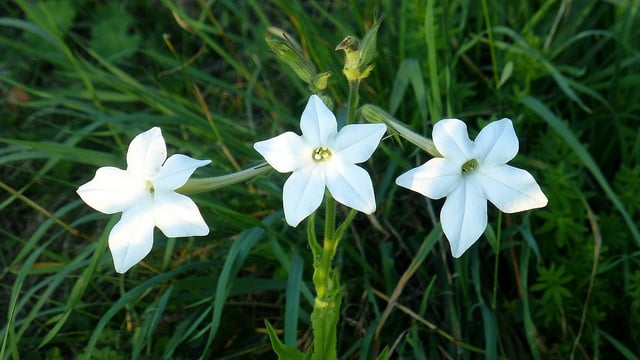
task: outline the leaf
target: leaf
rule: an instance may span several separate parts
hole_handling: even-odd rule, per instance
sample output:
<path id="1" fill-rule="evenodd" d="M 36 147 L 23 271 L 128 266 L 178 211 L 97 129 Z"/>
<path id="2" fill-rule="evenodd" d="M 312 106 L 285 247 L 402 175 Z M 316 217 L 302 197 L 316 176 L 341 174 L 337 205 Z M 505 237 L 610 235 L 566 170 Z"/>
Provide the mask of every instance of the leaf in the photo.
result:
<path id="1" fill-rule="evenodd" d="M 267 332 L 271 341 L 273 351 L 278 355 L 278 358 L 284 360 L 308 359 L 311 357 L 307 354 L 303 353 L 297 349 L 290 346 L 285 345 L 281 342 L 272 326 L 269 321 L 265 319 L 265 325 L 267 329 Z"/>
<path id="2" fill-rule="evenodd" d="M 131 33 L 131 27 L 133 23 L 133 19 L 130 14 L 121 10 L 121 5 L 116 2 L 111 5 L 103 8 L 97 12 L 92 29 L 92 35 L 90 43 L 91 49 L 105 58 L 109 61 L 132 55 L 138 49 L 141 42 L 141 36 L 137 33 Z"/>
<path id="3" fill-rule="evenodd" d="M 513 61 L 508 61 L 505 65 L 501 74 L 497 88 L 501 88 L 511 77 L 513 73 L 514 65 Z"/>
<path id="4" fill-rule="evenodd" d="M 389 348 L 390 347 L 386 346 L 376 359 L 377 360 L 388 360 L 389 358 Z"/>
<path id="5" fill-rule="evenodd" d="M 396 74 L 389 101 L 389 114 L 395 114 L 403 99 L 409 84 L 411 84 L 418 107 L 419 115 L 421 120 L 427 119 L 428 115 L 427 98 L 426 91 L 423 80 L 423 75 L 418 60 L 411 58 L 406 58 L 401 64 Z"/>

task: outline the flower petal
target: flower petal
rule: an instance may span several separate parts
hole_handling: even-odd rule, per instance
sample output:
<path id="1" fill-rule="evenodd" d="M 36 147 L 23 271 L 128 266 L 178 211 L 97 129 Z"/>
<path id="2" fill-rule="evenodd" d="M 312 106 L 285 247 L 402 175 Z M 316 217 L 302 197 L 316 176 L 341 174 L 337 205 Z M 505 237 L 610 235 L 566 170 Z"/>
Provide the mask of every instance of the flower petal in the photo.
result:
<path id="1" fill-rule="evenodd" d="M 505 118 L 500 120 L 492 122 L 482 129 L 474 141 L 474 152 L 473 156 L 484 166 L 488 166 L 504 164 L 514 158 L 518 151 L 519 145 L 517 137 L 512 123 L 510 119 Z"/>
<path id="2" fill-rule="evenodd" d="M 279 172 L 284 173 L 294 171 L 305 166 L 313 162 L 312 155 L 313 147 L 305 142 L 302 137 L 292 132 L 287 132 L 273 138 L 255 143 L 254 148 L 257 152 L 261 154 L 270 165 Z"/>
<path id="3" fill-rule="evenodd" d="M 175 154 L 168 158 L 167 160 L 161 168 L 151 179 L 152 182 L 156 191 L 169 190 L 174 190 L 180 187 L 186 183 L 188 179 L 198 167 L 204 166 L 210 163 L 210 160 L 198 160 L 182 154 Z"/>
<path id="4" fill-rule="evenodd" d="M 147 189 L 144 181 L 135 177 L 128 172 L 114 167 L 102 167 L 97 170 L 93 179 L 79 187 L 77 192 L 84 202 L 96 210 L 107 214 L 111 214 L 122 211 L 141 201 L 150 201 L 151 195 Z"/>
<path id="5" fill-rule="evenodd" d="M 434 126 L 432 134 L 434 143 L 437 149 L 444 157 L 457 162 L 461 165 L 465 162 L 471 159 L 473 146 L 473 142 L 469 139 L 466 124 L 458 119 L 444 119 L 437 122 Z"/>
<path id="6" fill-rule="evenodd" d="M 399 176 L 396 180 L 396 184 L 417 192 L 427 197 L 434 199 L 439 199 L 446 196 L 457 186 L 462 182 L 461 169 L 459 165 L 445 158 L 432 158 L 424 164 L 408 171 Z"/>
<path id="7" fill-rule="evenodd" d="M 144 258 L 151 250 L 153 243 L 153 231 L 154 227 L 151 207 L 147 204 L 134 207 L 124 211 L 120 220 L 112 229 L 109 235 L 108 243 L 112 254 L 115 270 L 119 273 L 124 273 Z"/>
<path id="8" fill-rule="evenodd" d="M 157 127 L 151 129 L 136 136 L 130 143 L 127 154 L 127 170 L 143 178 L 149 178 L 158 171 L 164 162 L 167 156 L 166 144 L 162 136 L 161 129 Z"/>
<path id="9" fill-rule="evenodd" d="M 382 137 L 386 131 L 386 125 L 382 124 L 354 124 L 344 126 L 338 133 L 333 144 L 329 146 L 333 152 L 339 152 L 343 160 L 354 164 L 363 162 L 369 159 L 379 144 Z"/>
<path id="10" fill-rule="evenodd" d="M 302 114 L 300 124 L 303 136 L 310 144 L 314 148 L 318 146 L 324 145 L 326 146 L 328 141 L 337 133 L 337 124 L 335 116 L 317 95 L 311 95 L 307 104 Z"/>
<path id="11" fill-rule="evenodd" d="M 481 236 L 485 229 L 487 224 L 487 203 L 481 188 L 476 182 L 466 179 L 461 186 L 456 187 L 448 196 L 441 210 L 441 222 L 443 230 L 451 246 L 452 255 L 457 258 L 461 256 Z"/>
<path id="12" fill-rule="evenodd" d="M 305 167 L 294 172 L 291 175 L 286 181 L 283 188 L 283 204 L 286 222 L 291 226 L 295 227 L 305 218 L 315 211 L 321 204 L 325 189 L 325 178 L 320 166 L 312 166 Z"/>
<path id="13" fill-rule="evenodd" d="M 487 197 L 497 208 L 506 213 L 512 213 L 547 206 L 548 200 L 531 174 L 525 170 L 507 165 L 499 165 L 491 167 L 479 167 L 477 174 L 473 174 L 475 180 L 478 181 Z"/>
<path id="14" fill-rule="evenodd" d="M 376 204 L 372 181 L 367 171 L 360 167 L 351 163 L 341 162 L 337 161 L 332 161 L 326 165 L 327 187 L 336 201 L 344 205 L 367 214 L 372 214 L 376 209 Z"/>
<path id="15" fill-rule="evenodd" d="M 196 204 L 187 196 L 173 192 L 156 192 L 153 207 L 153 212 L 154 224 L 168 237 L 203 236 L 209 234 L 209 228 L 205 222 Z"/>

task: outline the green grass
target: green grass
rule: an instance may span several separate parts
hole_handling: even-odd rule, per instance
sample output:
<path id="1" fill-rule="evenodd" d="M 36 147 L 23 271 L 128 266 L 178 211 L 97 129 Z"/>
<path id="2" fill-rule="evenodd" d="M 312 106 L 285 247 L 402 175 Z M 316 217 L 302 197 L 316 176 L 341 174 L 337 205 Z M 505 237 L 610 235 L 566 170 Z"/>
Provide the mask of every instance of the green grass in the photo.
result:
<path id="1" fill-rule="evenodd" d="M 398 174 L 430 158 L 408 142 L 388 137 L 365 166 L 372 176 L 379 208 L 371 218 L 358 214 L 346 234 L 337 261 L 344 286 L 338 348 L 344 359 L 371 359 L 388 344 L 394 359 L 460 358 L 535 359 L 636 358 L 640 352 L 640 70 L 640 5 L 633 0 L 535 1 L 457 0 L 361 1 L 131 1 L 110 5 L 93 0 L 12 0 L 0 4 L 0 285 L 0 359 L 122 359 L 195 358 L 218 359 L 273 358 L 264 323 L 268 319 L 287 345 L 310 346 L 309 318 L 313 303 L 312 260 L 304 227 L 288 228 L 282 215 L 281 190 L 285 175 L 272 172 L 257 179 L 193 196 L 212 231 L 208 237 L 167 239 L 158 231 L 151 255 L 123 276 L 115 274 L 105 239 L 118 217 L 97 213 L 83 203 L 74 191 L 104 165 L 124 167 L 127 145 L 136 134 L 160 125 L 170 152 L 213 161 L 196 172 L 195 177 L 225 175 L 261 162 L 252 144 L 288 130 L 299 132 L 299 117 L 310 92 L 290 68 L 276 59 L 264 40 L 271 26 L 286 32 L 320 72 L 332 71 L 326 94 L 334 101 L 339 120 L 346 118 L 348 86 L 342 74 L 343 53 L 333 50 L 346 35 L 362 36 L 381 14 L 386 15 L 379 30 L 374 72 L 360 85 L 360 103 L 377 105 L 419 133 L 430 136 L 433 123 L 446 116 L 464 119 L 473 135 L 489 121 L 511 117 L 520 140 L 520 151 L 513 164 L 531 171 L 550 201 L 540 210 L 502 216 L 491 206 L 486 234 L 460 259 L 453 259 L 437 225 L 441 201 L 428 201 L 393 184 Z"/>

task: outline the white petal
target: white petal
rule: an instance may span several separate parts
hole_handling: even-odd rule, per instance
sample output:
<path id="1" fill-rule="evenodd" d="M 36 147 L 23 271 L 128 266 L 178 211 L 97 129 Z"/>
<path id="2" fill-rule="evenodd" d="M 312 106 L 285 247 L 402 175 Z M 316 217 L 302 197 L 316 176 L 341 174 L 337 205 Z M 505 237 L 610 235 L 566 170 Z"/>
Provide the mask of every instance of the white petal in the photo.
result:
<path id="1" fill-rule="evenodd" d="M 504 164 L 514 158 L 518 151 L 519 145 L 517 137 L 512 123 L 510 119 L 504 118 L 504 119 L 490 123 L 481 130 L 474 142 L 474 157 L 483 166 L 488 166 Z"/>
<path id="2" fill-rule="evenodd" d="M 313 151 L 313 147 L 305 142 L 302 137 L 292 132 L 287 132 L 273 138 L 255 143 L 254 148 L 257 152 L 261 154 L 265 159 L 273 168 L 282 173 L 291 172 L 310 164 L 313 160 L 312 155 Z"/>
<path id="3" fill-rule="evenodd" d="M 487 224 L 487 204 L 482 190 L 476 182 L 466 179 L 461 185 L 457 187 L 449 194 L 441 211 L 441 223 L 445 234 L 451 246 L 452 255 L 457 258 L 461 256 L 481 236 L 485 229 Z"/>
<path id="4" fill-rule="evenodd" d="M 386 125 L 382 124 L 354 124 L 344 126 L 338 133 L 333 144 L 329 146 L 333 152 L 339 152 L 342 158 L 346 161 L 354 164 L 363 162 L 369 159 L 379 144 L 382 137 L 386 131 Z"/>
<path id="5" fill-rule="evenodd" d="M 506 213 L 511 213 L 543 207 L 547 205 L 548 200 L 531 174 L 525 170 L 507 165 L 500 165 L 492 167 L 482 167 L 478 169 L 477 174 L 472 174 L 482 187 L 487 197 L 497 208 Z"/>
<path id="6" fill-rule="evenodd" d="M 336 201 L 344 205 L 367 214 L 372 214 L 376 209 L 376 204 L 372 181 L 366 170 L 356 165 L 349 163 L 334 161 L 330 163 L 326 164 L 327 187 Z"/>
<path id="7" fill-rule="evenodd" d="M 396 179 L 396 184 L 417 192 L 427 197 L 434 199 L 439 199 L 446 196 L 457 186 L 462 182 L 461 169 L 458 164 L 445 158 L 433 158 L 426 163 L 418 167 L 405 172 Z"/>
<path id="8" fill-rule="evenodd" d="M 127 154 L 127 170 L 143 178 L 149 178 L 158 171 L 164 162 L 167 156 L 166 144 L 162 136 L 160 128 L 155 127 L 147 131 L 136 136 L 130 143 Z"/>
<path id="9" fill-rule="evenodd" d="M 195 203 L 187 196 L 173 192 L 156 192 L 153 205 L 154 223 L 167 237 L 202 236 L 209 234 L 209 228 L 205 222 Z"/>
<path id="10" fill-rule="evenodd" d="M 144 258 L 151 250 L 153 243 L 153 231 L 154 227 L 151 206 L 137 206 L 123 212 L 122 217 L 118 223 L 114 226 L 109 235 L 108 243 L 112 254 L 115 270 L 119 273 L 124 273 Z"/>
<path id="11" fill-rule="evenodd" d="M 335 116 L 317 95 L 311 95 L 302 115 L 300 124 L 303 136 L 310 144 L 313 147 L 324 145 L 326 146 L 328 141 L 337 133 L 337 124 Z"/>
<path id="12" fill-rule="evenodd" d="M 158 172 L 153 176 L 151 180 L 156 191 L 169 190 L 174 190 L 185 184 L 188 179 L 198 167 L 204 166 L 210 163 L 210 160 L 198 160 L 182 154 L 175 154 L 168 158 L 167 160 Z"/>
<path id="13" fill-rule="evenodd" d="M 283 189 L 283 204 L 286 222 L 291 226 L 295 227 L 305 218 L 315 211 L 321 204 L 325 189 L 325 181 L 324 174 L 319 166 L 312 165 L 303 168 L 292 173 L 285 183 Z"/>
<path id="14" fill-rule="evenodd" d="M 459 161 L 461 164 L 471 159 L 473 146 L 473 142 L 469 139 L 466 124 L 460 120 L 456 119 L 444 119 L 439 121 L 434 125 L 433 132 L 433 140 L 437 149 L 443 157 L 448 158 L 453 161 Z"/>
<path id="15" fill-rule="evenodd" d="M 141 201 L 150 201 L 151 195 L 147 189 L 143 180 L 135 177 L 127 171 L 112 167 L 102 167 L 97 170 L 94 178 L 78 188 L 77 192 L 84 202 L 96 210 L 107 214 L 111 214 L 122 211 Z"/>

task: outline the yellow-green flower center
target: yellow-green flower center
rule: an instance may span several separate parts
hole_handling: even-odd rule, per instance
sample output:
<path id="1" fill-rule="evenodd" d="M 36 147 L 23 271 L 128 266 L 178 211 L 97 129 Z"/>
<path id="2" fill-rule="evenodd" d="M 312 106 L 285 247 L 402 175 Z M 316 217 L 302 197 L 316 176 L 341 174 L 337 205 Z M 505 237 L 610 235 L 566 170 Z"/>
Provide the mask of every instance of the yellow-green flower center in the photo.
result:
<path id="1" fill-rule="evenodd" d="M 312 158 L 316 161 L 325 161 L 330 159 L 332 155 L 331 151 L 328 147 L 322 146 L 314 149 L 312 153 Z"/>
<path id="2" fill-rule="evenodd" d="M 471 173 L 478 168 L 478 161 L 475 159 L 471 159 L 464 163 L 461 168 L 461 173 L 463 176 L 467 175 Z"/>
<path id="3" fill-rule="evenodd" d="M 145 182 L 146 188 L 151 192 L 149 193 L 154 194 L 155 190 L 152 181 L 150 179 L 146 179 Z"/>

